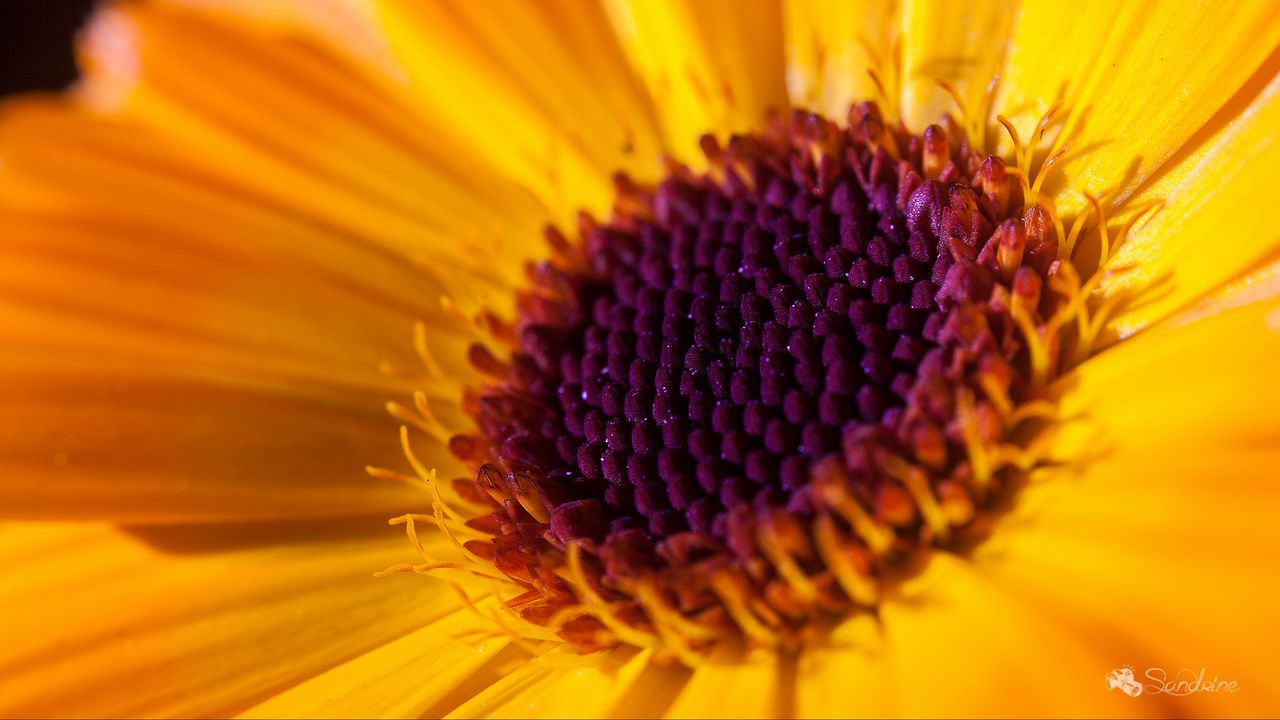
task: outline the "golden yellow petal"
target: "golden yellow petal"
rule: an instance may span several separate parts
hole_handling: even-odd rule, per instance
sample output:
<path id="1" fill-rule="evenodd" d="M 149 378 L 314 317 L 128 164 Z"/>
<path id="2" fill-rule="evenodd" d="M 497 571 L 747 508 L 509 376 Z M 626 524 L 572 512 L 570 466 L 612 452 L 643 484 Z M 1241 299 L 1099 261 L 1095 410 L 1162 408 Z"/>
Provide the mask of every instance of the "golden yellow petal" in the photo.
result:
<path id="1" fill-rule="evenodd" d="M 247 209 L 228 201 L 219 207 L 228 235 L 224 239 L 204 227 L 179 228 L 176 215 L 169 233 L 139 219 L 125 225 L 104 217 L 92 221 L 39 214 L 0 212 L 0 273 L 4 323 L 0 331 L 8 346 L 83 353 L 89 351 L 169 361 L 177 368 L 187 364 L 261 370 L 266 375 L 286 375 L 369 389 L 371 400 L 404 392 L 406 384 L 379 376 L 378 365 L 384 361 L 407 367 L 421 366 L 411 350 L 411 331 L 416 319 L 439 319 L 442 313 L 425 302 L 396 297 L 367 276 L 382 268 L 389 286 L 402 281 L 406 292 L 412 278 L 403 266 L 355 251 L 318 262 L 300 257 L 305 252 L 270 249 L 270 241 L 251 242 L 240 232 L 301 232 L 278 218 L 234 215 Z M 433 335 L 445 347 L 459 346 L 467 338 L 441 318 Z M 332 264 L 343 258 L 365 261 L 340 270 Z M 319 246 L 325 239 L 317 232 L 313 242 Z M 424 291 L 431 283 L 419 277 Z"/>
<path id="2" fill-rule="evenodd" d="M 785 6 L 787 77 L 789 96 L 795 105 L 815 109 L 834 118 L 844 119 L 851 102 L 878 99 L 879 91 L 869 72 L 878 65 L 892 67 L 894 42 L 898 25 L 896 4 L 889 0 L 788 0 Z"/>
<path id="3" fill-rule="evenodd" d="M 1116 648 L 1107 659 L 1117 667 L 1132 663 L 1140 680 L 1147 668 L 1161 668 L 1171 676 L 1186 668 L 1240 683 L 1240 691 L 1169 698 L 1170 712 L 1196 716 L 1261 716 L 1273 713 L 1280 697 L 1269 676 L 1270 639 L 1280 632 L 1274 601 L 1280 590 L 1275 574 L 1265 570 L 1280 548 L 1280 531 L 1274 517 L 1280 468 L 1280 416 L 1272 398 L 1280 396 L 1280 383 L 1272 368 L 1280 346 L 1280 303 L 1271 299 L 1157 327 L 1112 347 L 1077 371 L 1064 399 L 1063 415 L 1077 419 L 1065 426 L 1053 445 L 1067 465 L 1042 471 L 1019 496 L 1016 510 L 979 551 L 977 561 L 996 583 L 1062 619 L 1064 626 L 1097 646 Z"/>
<path id="4" fill-rule="evenodd" d="M 703 665 L 699 666 L 663 716 L 669 718 L 770 718 L 789 716 L 794 689 L 786 677 L 793 669 L 785 666 L 795 661 L 767 648 L 747 651 L 725 644 L 717 648 Z"/>
<path id="5" fill-rule="evenodd" d="M 292 687 L 239 715 L 246 718 L 308 717 L 312 718 L 436 717 L 448 709 L 441 705 L 483 667 L 492 663 L 503 664 L 502 651 L 509 644 L 506 638 L 483 639 L 468 637 L 466 633 L 492 631 L 493 627 L 467 609 L 455 612 Z"/>
<path id="6" fill-rule="evenodd" d="M 611 172 L 622 169 L 650 176 L 656 171 L 661 139 L 653 106 L 628 64 L 600 6 L 568 1 L 537 3 L 510 0 L 494 3 L 423 3 L 410 0 L 380 1 L 377 13 L 410 92 L 406 98 L 442 132 L 441 141 L 457 145 L 468 157 L 525 187 L 547 205 L 556 220 L 569 219 L 580 207 L 596 212 L 607 210 L 612 199 Z"/>
<path id="7" fill-rule="evenodd" d="M 1159 204 L 1151 218 L 1136 225 L 1115 256 L 1114 265 L 1134 268 L 1102 287 L 1104 291 L 1130 297 L 1131 306 L 1111 322 L 1112 330 L 1123 338 L 1184 308 L 1267 259 L 1274 259 L 1280 251 L 1280 231 L 1266 210 L 1275 198 L 1274 179 L 1280 171 L 1280 142 L 1276 141 L 1280 120 L 1280 76 L 1274 76 L 1265 85 L 1244 111 L 1170 167 L 1162 168 L 1156 180 L 1132 199 L 1134 207 Z"/>
<path id="8" fill-rule="evenodd" d="M 1041 112 L 1060 97 L 1066 99 L 1056 146 L 1070 145 L 1070 151 L 1046 187 L 1059 195 L 1058 208 L 1068 213 L 1086 206 L 1081 191 L 1098 193 L 1115 187 L 1127 195 L 1164 163 L 1230 100 L 1280 44 L 1280 18 L 1269 0 L 1234 3 L 1118 3 L 1102 0 L 1065 3 L 1039 0 L 1023 4 L 1013 30 L 1011 47 L 998 106 L 1026 136 Z"/>
<path id="9" fill-rule="evenodd" d="M 768 110 L 783 111 L 789 106 L 785 81 L 781 7 L 772 0 L 712 0 L 690 3 L 675 0 L 605 0 L 609 15 L 632 63 L 661 114 L 661 121 L 672 151 L 683 160 L 699 158 L 697 139 L 706 131 L 718 134 L 759 129 Z"/>
<path id="10" fill-rule="evenodd" d="M 635 685 L 637 680 L 650 665 L 650 653 L 624 649 L 580 657 L 571 650 L 558 651 L 527 661 L 514 660 L 508 672 L 500 680 L 450 711 L 446 718 L 526 718 L 530 717 L 585 718 L 600 717 Z"/>
<path id="11" fill-rule="evenodd" d="M 7 572 L 0 582 L 0 634 L 6 639 L 0 652 L 0 714 L 7 717 L 106 716 L 144 717 L 225 716 L 409 632 L 456 608 L 456 600 L 441 585 L 416 577 L 372 578 L 370 572 L 405 558 L 405 542 L 376 518 L 358 522 L 159 529 L 133 534 L 103 526 L 7 524 L 0 528 L 0 543 Z"/>
<path id="12" fill-rule="evenodd" d="M 469 377 L 458 349 L 475 335 L 440 311 L 439 297 L 451 288 L 374 240 L 375 227 L 360 237 L 230 184 L 231 169 L 215 170 L 219 156 L 199 161 L 172 141 L 121 122 L 97 119 L 61 104 L 38 100 L 8 106 L 0 131 L 4 204 L 0 209 L 0 316 L 11 381 L 5 384 L 6 489 L 17 494 L 4 508 L 13 517 L 117 518 L 138 521 L 269 518 L 400 511 L 423 497 L 420 489 L 365 476 L 365 464 L 404 466 L 383 403 L 394 398 L 406 403 L 411 383 L 382 376 L 380 363 L 423 374 L 410 337 L 415 320 L 425 320 L 446 374 L 428 384 L 439 420 L 457 428 L 457 380 Z M 436 440 L 422 448 L 448 477 L 458 468 Z"/>
<path id="13" fill-rule="evenodd" d="M 983 112 L 983 100 L 989 83 L 1001 70 L 1015 13 L 1009 3 L 996 0 L 962 3 L 945 0 L 905 0 L 900 16 L 903 47 L 902 114 L 909 127 L 919 131 L 938 120 L 945 113 L 959 116 L 956 100 L 940 86 L 939 80 L 950 84 L 963 102 L 966 115 L 977 117 Z"/>
<path id="14" fill-rule="evenodd" d="M 1120 665 L 1130 648 L 1122 644 L 1094 645 L 1063 626 L 1062 618 L 1011 593 L 969 561 L 940 552 L 931 559 L 921 575 L 884 602 L 881 609 L 885 648 L 882 658 L 892 682 L 881 690 L 894 698 L 894 714 L 901 717 L 1116 717 L 1162 715 L 1159 703 L 1134 703 L 1129 697 L 1105 690 L 1104 676 L 1113 666 Z M 1080 588 L 1084 591 L 1105 592 L 1105 588 Z"/>
<path id="15" fill-rule="evenodd" d="M 685 666 L 668 662 L 651 662 L 632 680 L 626 692 L 613 694 L 611 707 L 601 714 L 602 717 L 639 720 L 662 717 L 690 678 L 692 672 Z"/>
<path id="16" fill-rule="evenodd" d="M 862 614 L 851 618 L 833 632 L 830 642 L 803 650 L 798 665 L 795 682 L 795 716 L 805 718 L 883 718 L 895 716 L 894 678 L 885 657 L 885 639 L 879 622 L 871 614 Z"/>

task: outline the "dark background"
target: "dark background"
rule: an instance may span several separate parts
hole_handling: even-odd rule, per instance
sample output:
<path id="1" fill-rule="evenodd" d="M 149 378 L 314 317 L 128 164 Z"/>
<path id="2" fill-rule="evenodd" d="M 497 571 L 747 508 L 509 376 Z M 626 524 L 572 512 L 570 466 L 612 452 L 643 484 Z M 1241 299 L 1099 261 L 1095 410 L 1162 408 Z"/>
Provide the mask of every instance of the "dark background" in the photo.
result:
<path id="1" fill-rule="evenodd" d="M 0 0 L 0 96 L 27 90 L 64 88 L 76 78 L 76 72 L 72 52 L 73 38 L 94 4 L 94 0 Z"/>

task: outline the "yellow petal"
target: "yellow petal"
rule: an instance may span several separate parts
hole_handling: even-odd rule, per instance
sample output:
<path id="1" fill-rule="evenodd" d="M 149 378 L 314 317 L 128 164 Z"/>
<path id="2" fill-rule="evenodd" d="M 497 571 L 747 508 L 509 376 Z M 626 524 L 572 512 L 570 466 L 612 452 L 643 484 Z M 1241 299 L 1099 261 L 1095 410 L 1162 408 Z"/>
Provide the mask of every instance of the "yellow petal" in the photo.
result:
<path id="1" fill-rule="evenodd" d="M 509 644 L 505 638 L 483 640 L 467 638 L 464 634 L 474 630 L 492 631 L 468 609 L 453 613 L 286 690 L 241 714 L 245 718 L 307 717 L 312 718 L 427 717 L 441 716 L 442 704 L 484 666 L 502 662 L 502 650 Z"/>
<path id="2" fill-rule="evenodd" d="M 784 680 L 784 664 L 791 661 L 770 650 L 762 649 L 746 651 L 723 644 L 715 650 L 705 663 L 697 668 L 664 716 L 670 718 L 707 718 L 716 717 L 759 718 L 782 717 L 788 715 L 793 688 Z"/>
<path id="3" fill-rule="evenodd" d="M 661 144 L 653 107 L 630 68 L 601 8 L 591 3 L 533 3 L 511 0 L 495 3 L 425 3 L 401 0 L 379 2 L 379 18 L 398 62 L 405 70 L 410 102 L 446 136 L 440 140 L 457 145 L 469 157 L 522 185 L 549 206 L 557 219 L 566 219 L 583 206 L 596 213 L 607 209 L 612 199 L 611 172 L 621 169 L 652 176 Z"/>
<path id="4" fill-rule="evenodd" d="M 881 691 L 893 694 L 896 716 L 906 717 L 1107 717 L 1162 715 L 1158 703 L 1134 704 L 1129 697 L 1105 690 L 1104 676 L 1130 648 L 1120 645 L 1093 645 L 1062 626 L 1062 618 L 1010 593 L 967 560 L 940 553 L 931 558 L 922 575 L 885 600 L 881 608 L 885 650 L 882 660 L 893 680 Z"/>
<path id="5" fill-rule="evenodd" d="M 1066 466 L 1042 472 L 1018 497 L 1018 506 L 977 557 L 996 582 L 1062 618 L 1065 626 L 1093 643 L 1127 649 L 1109 656 L 1115 667 L 1130 663 L 1141 680 L 1147 668 L 1160 668 L 1172 676 L 1186 668 L 1240 683 L 1240 691 L 1165 699 L 1182 715 L 1253 716 L 1273 714 L 1280 697 L 1269 676 L 1270 639 L 1280 633 L 1280 618 L 1273 607 L 1280 585 L 1269 568 L 1280 547 L 1280 532 L 1274 518 L 1280 472 L 1280 415 L 1272 399 L 1280 395 L 1280 384 L 1272 369 L 1280 344 L 1280 303 L 1272 299 L 1156 328 L 1118 344 L 1082 366 L 1064 398 L 1064 416 L 1079 418 L 1065 426 L 1055 444 Z"/>
<path id="6" fill-rule="evenodd" d="M 375 518 L 356 523 L 156 529 L 134 536 L 108 527 L 12 524 L 0 528 L 6 574 L 0 585 L 0 634 L 6 639 L 0 652 L 0 716 L 57 716 L 224 716 L 242 710 L 263 698 L 409 632 L 456 608 L 456 599 L 440 585 L 419 577 L 372 578 L 371 572 L 406 558 L 404 539 Z"/>
<path id="7" fill-rule="evenodd" d="M 975 122 L 987 115 L 987 86 L 1001 70 L 1014 14 L 1006 3 L 982 2 L 962 5 L 932 0 L 913 0 L 900 6 L 888 0 L 866 0 L 851 3 L 820 0 L 793 0 L 786 5 L 788 84 L 793 102 L 814 107 L 842 119 L 853 101 L 877 100 L 891 116 L 900 117 L 917 132 L 948 114 Z M 944 88 L 944 83 L 956 92 L 955 97 Z M 963 114 L 957 104 L 957 99 L 964 103 Z"/>
<path id="8" fill-rule="evenodd" d="M 697 140 L 705 132 L 723 134 L 759 129 L 768 110 L 783 111 L 789 106 L 785 84 L 781 10 L 778 3 L 767 0 L 710 0 L 703 2 L 605 0 L 618 35 L 660 112 L 671 148 L 682 160 L 698 159 Z"/>
<path id="9" fill-rule="evenodd" d="M 1154 172 L 1230 100 L 1280 44 L 1280 19 L 1269 0 L 1234 3 L 1116 3 L 1106 0 L 1067 3 L 1039 1 L 1024 4 L 1016 21 L 1002 94 L 997 105 L 1026 136 L 1037 117 L 1047 106 L 1065 95 L 1066 107 L 1057 146 L 1070 145 L 1070 154 L 1056 169 L 1046 188 L 1060 194 L 1059 209 L 1069 213 L 1086 206 L 1080 192 L 1118 188 L 1123 198 Z"/>
<path id="10" fill-rule="evenodd" d="M 208 230 L 169 234 L 158 232 L 139 221 L 131 231 L 108 220 L 88 221 L 1 212 L 0 247 L 4 327 L 0 332 L 10 348 L 100 352 L 171 361 L 174 366 L 219 365 L 366 388 L 374 398 L 404 391 L 405 385 L 379 376 L 378 365 L 386 361 L 405 368 L 422 367 L 411 350 L 414 319 L 440 317 L 440 309 L 400 304 L 397 299 L 358 286 L 358 278 L 337 276 L 337 268 L 297 267 L 287 255 L 239 241 L 241 229 L 270 231 L 272 221 L 240 223 L 229 215 L 237 209 L 229 203 L 220 219 L 228 236 L 221 240 Z M 442 320 L 433 336 L 447 348 L 460 346 L 456 330 Z M 374 270 L 380 263 L 370 262 L 348 275 Z M 397 273 L 384 265 L 390 283 Z M 456 358 L 449 367 L 462 371 Z"/>
<path id="11" fill-rule="evenodd" d="M 878 99 L 879 92 L 868 70 L 879 69 L 882 81 L 892 80 L 882 71 L 892 67 L 897 21 L 895 5 L 888 0 L 860 0 L 853 2 L 837 0 L 790 0 L 785 4 L 786 21 L 787 84 L 791 101 L 798 106 L 808 107 L 842 120 L 852 102 Z"/>
<path id="12" fill-rule="evenodd" d="M 893 678 L 884 655 L 885 641 L 879 622 L 868 613 L 851 618 L 835 630 L 829 643 L 803 650 L 798 666 L 795 682 L 795 716 L 807 718 L 847 718 L 858 717 L 883 718 L 896 716 Z"/>
<path id="13" fill-rule="evenodd" d="M 526 718 L 530 717 L 591 718 L 603 716 L 610 707 L 636 685 L 636 680 L 650 664 L 650 653 L 621 650 L 580 657 L 569 650 L 553 652 L 530 661 L 522 662 L 494 684 L 450 711 L 447 718 Z"/>
<path id="14" fill-rule="evenodd" d="M 1131 307 L 1112 320 L 1111 327 L 1122 338 L 1152 324 L 1222 287 L 1226 282 L 1280 252 L 1280 231 L 1264 209 L 1274 200 L 1274 179 L 1280 171 L 1280 144 L 1275 136 L 1280 125 L 1280 76 L 1274 76 L 1245 110 L 1171 167 L 1161 170 L 1158 179 L 1132 200 L 1135 207 L 1158 203 L 1158 208 L 1150 219 L 1135 226 L 1115 256 L 1114 265 L 1134 268 L 1103 287 L 1105 291 L 1131 297 Z"/>
<path id="15" fill-rule="evenodd" d="M 902 115 L 908 126 L 918 132 L 947 113 L 958 115 L 955 99 L 940 86 L 938 80 L 950 84 L 963 102 L 967 116 L 981 117 L 984 112 L 983 99 L 989 83 L 1001 70 L 1014 13 L 1009 3 L 990 0 L 962 4 L 943 0 L 905 0 L 900 17 L 904 57 L 902 88 Z"/>

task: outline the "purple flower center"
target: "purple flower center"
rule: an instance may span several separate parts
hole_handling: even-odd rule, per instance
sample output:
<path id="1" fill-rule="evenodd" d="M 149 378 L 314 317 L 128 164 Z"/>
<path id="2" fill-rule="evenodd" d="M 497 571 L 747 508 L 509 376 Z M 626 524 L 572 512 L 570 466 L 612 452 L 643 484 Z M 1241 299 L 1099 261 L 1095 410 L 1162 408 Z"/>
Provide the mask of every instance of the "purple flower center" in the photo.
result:
<path id="1" fill-rule="evenodd" d="M 718 633 L 750 632 L 731 596 L 736 592 L 763 602 L 762 625 L 780 633 L 820 613 L 874 602 L 857 583 L 875 578 L 886 554 L 942 538 L 972 521 L 977 505 L 1008 481 L 1009 468 L 981 466 L 974 452 L 1005 437 L 1009 410 L 1035 396 L 1030 353 L 1013 314 L 1018 307 L 1035 326 L 1062 298 L 1042 292 L 1058 250 L 1042 208 L 1023 209 L 1021 186 L 998 159 L 975 154 L 958 131 L 932 126 L 921 136 L 886 127 L 874 105 L 852 108 L 847 128 L 805 112 L 772 124 L 763 134 L 702 143 L 711 170 L 700 174 L 678 165 L 654 188 L 619 177 L 616 210 L 605 223 L 583 218 L 577 242 L 549 230 L 554 257 L 532 267 L 508 363 L 477 347 L 477 362 L 497 379 L 479 393 L 473 408 L 479 435 L 455 438 L 455 452 L 479 468 L 476 494 L 493 508 L 472 523 L 493 537 L 467 545 L 530 590 L 517 609 L 537 623 L 583 601 L 583 591 L 564 579 L 566 549 L 580 553 L 583 579 L 634 626 L 651 631 L 667 610 Z M 608 644 L 597 612 L 556 628 L 585 647 Z M 730 573 L 737 591 L 710 579 Z"/>

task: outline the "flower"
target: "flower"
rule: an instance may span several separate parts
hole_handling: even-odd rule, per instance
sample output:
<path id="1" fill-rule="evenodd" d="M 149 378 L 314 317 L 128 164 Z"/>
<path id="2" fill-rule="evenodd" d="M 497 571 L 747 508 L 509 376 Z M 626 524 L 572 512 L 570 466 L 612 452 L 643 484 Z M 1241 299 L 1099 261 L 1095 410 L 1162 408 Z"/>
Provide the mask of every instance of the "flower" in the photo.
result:
<path id="1" fill-rule="evenodd" d="M 1273 170 L 1280 166 L 1279 19 L 1266 2 L 1194 7 L 1156 3 L 909 4 L 612 2 L 607 4 L 171 1 L 112 3 L 99 12 L 81 42 L 85 78 L 72 97 L 7 100 L 0 121 L 0 263 L 6 374 L 0 412 L 5 516 L 0 706 L 6 715 L 500 716 L 1272 715 L 1280 703 L 1269 681 L 1269 639 L 1277 635 L 1274 503 L 1280 464 L 1274 359 L 1280 341 Z M 849 104 L 865 99 L 851 169 L 877 148 L 920 143 L 920 165 L 893 171 L 897 190 L 944 178 L 972 194 L 1021 193 L 1032 212 L 976 234 L 993 237 L 989 288 L 979 299 L 962 273 L 957 307 L 982 300 L 1035 359 L 1012 360 L 1032 402 L 1052 400 L 1051 420 L 1033 437 L 981 436 L 970 452 L 1004 448 L 1021 486 L 978 510 L 987 535 L 964 547 L 940 542 L 960 515 L 892 531 L 905 550 L 874 599 L 818 617 L 812 597 L 785 619 L 768 618 L 795 598 L 754 587 L 725 623 L 658 616 L 643 598 L 594 600 L 586 533 L 572 518 L 549 553 L 575 584 L 558 623 L 496 608 L 531 562 L 465 565 L 449 534 L 414 529 L 419 519 L 465 528 L 443 479 L 476 477 L 454 435 L 471 432 L 500 357 L 484 352 L 537 307 L 525 264 L 575 252 L 599 230 L 639 232 L 663 188 L 707 187 L 696 172 L 654 162 L 663 153 L 696 168 L 759 158 L 724 139 L 739 132 L 772 146 L 767 111 L 807 105 L 842 123 Z M 1034 266 L 1032 239 L 1052 237 L 1059 265 L 1026 281 L 1072 309 L 1069 332 L 1038 312 L 1003 272 Z M 947 172 L 959 136 L 1006 159 L 1008 185 L 989 164 L 978 188 Z M 902 482 L 907 514 L 970 495 L 975 486 Z M 817 634 L 769 647 L 761 637 L 703 639 L 697 627 L 749 632 L 750 612 L 768 629 Z M 393 515 L 435 565 L 374 581 L 369 573 L 413 561 L 412 550 L 384 524 Z M 800 165 L 834 126 L 806 117 L 785 152 Z M 536 519 L 543 487 L 494 490 Z M 422 470 L 406 465 L 383 403 L 414 431 L 404 445 Z M 597 605 L 588 643 L 566 630 L 581 605 Z M 1156 678 L 1205 677 L 1179 696 Z M 634 225 L 575 223 L 578 209 Z M 583 235 L 542 243 L 547 222 Z M 598 611 L 630 599 L 642 618 Z M 983 426 L 956 411 L 958 439 Z M 961 212 L 924 192 L 920 208 Z"/>

